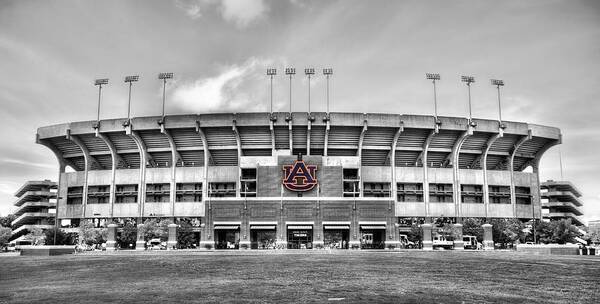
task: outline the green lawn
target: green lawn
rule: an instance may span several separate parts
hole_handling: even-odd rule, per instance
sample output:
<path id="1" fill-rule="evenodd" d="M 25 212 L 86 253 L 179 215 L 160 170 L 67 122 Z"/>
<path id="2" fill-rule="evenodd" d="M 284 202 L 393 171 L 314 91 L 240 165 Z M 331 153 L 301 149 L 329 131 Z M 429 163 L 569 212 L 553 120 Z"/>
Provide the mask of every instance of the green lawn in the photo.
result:
<path id="1" fill-rule="evenodd" d="M 350 251 L 330 253 L 326 251 L 240 252 L 174 252 L 136 252 L 72 255 L 49 257 L 0 256 L 0 302 L 19 303 L 85 303 L 108 302 L 146 303 L 233 302 L 309 302 L 332 303 L 350 302 L 439 303 L 492 303 L 600 303 L 600 257 L 576 256 L 534 256 L 513 252 L 494 252 Z"/>

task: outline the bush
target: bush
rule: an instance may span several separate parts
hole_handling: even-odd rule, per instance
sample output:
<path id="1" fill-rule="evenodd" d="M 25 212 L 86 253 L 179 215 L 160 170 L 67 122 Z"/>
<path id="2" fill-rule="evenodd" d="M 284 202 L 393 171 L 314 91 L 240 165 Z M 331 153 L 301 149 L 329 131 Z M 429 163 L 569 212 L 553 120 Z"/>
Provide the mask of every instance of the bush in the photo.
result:
<path id="1" fill-rule="evenodd" d="M 118 244 L 122 248 L 135 248 L 136 241 L 137 237 L 137 227 L 133 224 L 131 222 L 127 222 L 123 227 L 123 228 L 120 235 L 117 239 Z M 132 247 L 128 247 L 131 243 Z"/>
<path id="2" fill-rule="evenodd" d="M 45 238 L 45 245 L 72 245 L 75 243 L 76 239 L 73 234 L 69 234 L 64 232 L 64 231 L 59 228 L 53 227 L 53 228 L 45 230 L 44 232 Z M 54 241 L 54 237 L 56 231 L 56 244 Z"/>

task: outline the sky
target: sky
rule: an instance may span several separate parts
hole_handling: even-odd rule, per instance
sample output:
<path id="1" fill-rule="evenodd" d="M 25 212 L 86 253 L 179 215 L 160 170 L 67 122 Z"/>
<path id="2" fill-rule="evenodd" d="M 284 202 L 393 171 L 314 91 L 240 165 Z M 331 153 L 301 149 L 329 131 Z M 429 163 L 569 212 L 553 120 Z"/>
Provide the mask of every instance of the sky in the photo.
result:
<path id="1" fill-rule="evenodd" d="M 330 83 L 331 111 L 412 114 L 433 114 L 432 83 L 424 79 L 425 73 L 440 73 L 442 78 L 438 85 L 438 113 L 444 116 L 468 116 L 467 89 L 460 81 L 460 75 L 473 75 L 477 81 L 472 86 L 473 117 L 497 119 L 497 93 L 489 78 L 503 79 L 506 85 L 502 89 L 502 119 L 559 127 L 563 136 L 563 144 L 549 149 L 541 161 L 540 180 L 571 180 L 583 193 L 585 220 L 600 219 L 600 121 L 600 2 L 571 0 L 487 1 L 286 1 L 264 0 L 89 1 L 1 0 L 0 5 L 0 118 L 3 123 L 0 151 L 0 215 L 11 213 L 15 191 L 27 180 L 58 179 L 58 164 L 51 151 L 35 142 L 36 128 L 46 125 L 96 119 L 97 89 L 93 84 L 95 78 L 109 78 L 111 83 L 103 89 L 101 118 L 126 117 L 128 88 L 122 79 L 127 75 L 139 75 L 141 80 L 132 87 L 132 116 L 161 115 L 162 84 L 157 78 L 158 72 L 174 72 L 176 77 L 167 86 L 167 114 L 265 111 L 269 110 L 269 81 L 264 71 L 271 66 L 279 70 L 273 84 L 274 110 L 288 110 L 289 79 L 281 75 L 286 66 L 296 67 L 298 73 L 293 81 L 293 111 L 307 111 L 308 82 L 301 72 L 307 67 L 335 69 Z M 316 75 L 311 81 L 312 111 L 325 111 L 325 81 L 323 75 Z M 563 174 L 558 163 L 562 154 Z"/>

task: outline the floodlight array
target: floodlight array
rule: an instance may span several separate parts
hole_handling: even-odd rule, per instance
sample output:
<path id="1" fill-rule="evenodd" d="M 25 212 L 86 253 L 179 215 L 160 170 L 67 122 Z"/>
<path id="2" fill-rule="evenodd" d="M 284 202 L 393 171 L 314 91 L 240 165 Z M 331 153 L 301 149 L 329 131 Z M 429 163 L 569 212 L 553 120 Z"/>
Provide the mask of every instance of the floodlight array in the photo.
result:
<path id="1" fill-rule="evenodd" d="M 106 78 L 104 79 L 96 79 L 95 81 L 95 85 L 104 85 L 108 84 L 108 80 L 110 79 Z"/>
<path id="2" fill-rule="evenodd" d="M 159 79 L 163 80 L 166 79 L 172 79 L 174 75 L 173 73 L 169 72 L 167 73 L 159 73 L 158 78 Z"/>
<path id="3" fill-rule="evenodd" d="M 277 70 L 274 68 L 268 68 L 267 71 L 267 75 L 269 76 L 273 76 L 277 74 Z"/>
<path id="4" fill-rule="evenodd" d="M 315 69 L 313 68 L 306 68 L 304 71 L 306 75 L 314 75 L 315 73 Z"/>
<path id="5" fill-rule="evenodd" d="M 504 86 L 504 84 L 503 80 L 491 79 L 491 84 L 493 85 L 500 86 Z"/>
<path id="6" fill-rule="evenodd" d="M 426 79 L 435 80 L 440 80 L 441 78 L 440 79 L 440 74 L 434 73 L 426 73 Z"/>
<path id="7" fill-rule="evenodd" d="M 292 75 L 296 74 L 296 72 L 295 68 L 289 67 L 291 68 L 285 68 L 285 74 L 288 75 Z"/>
<path id="8" fill-rule="evenodd" d="M 133 75 L 135 76 L 126 76 L 124 82 L 135 82 L 139 80 L 139 76 L 137 75 Z"/>
<path id="9" fill-rule="evenodd" d="M 462 82 L 466 82 L 467 84 L 474 83 L 475 81 L 474 77 L 472 76 L 461 76 L 461 80 Z"/>
<path id="10" fill-rule="evenodd" d="M 323 74 L 326 75 L 332 75 L 333 73 L 333 69 L 331 68 L 327 68 L 323 69 Z"/>

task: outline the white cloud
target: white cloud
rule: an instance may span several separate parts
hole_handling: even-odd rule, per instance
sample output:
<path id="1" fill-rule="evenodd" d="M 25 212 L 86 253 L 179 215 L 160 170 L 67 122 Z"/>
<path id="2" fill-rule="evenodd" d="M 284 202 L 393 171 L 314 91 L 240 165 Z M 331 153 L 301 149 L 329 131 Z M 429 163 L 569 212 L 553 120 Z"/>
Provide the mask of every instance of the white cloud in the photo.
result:
<path id="1" fill-rule="evenodd" d="M 262 97 L 253 92 L 256 90 L 246 89 L 249 87 L 253 87 L 263 74 L 263 70 L 270 64 L 270 61 L 262 60 L 255 58 L 251 58 L 241 65 L 234 65 L 226 67 L 216 76 L 199 79 L 192 82 L 183 83 L 175 88 L 172 99 L 178 107 L 187 111 L 204 112 L 216 112 L 241 111 L 264 110 L 256 101 Z"/>
<path id="2" fill-rule="evenodd" d="M 221 9 L 224 20 L 234 23 L 238 28 L 243 28 L 262 17 L 269 9 L 263 0 L 223 0 L 222 2 Z"/>
<path id="3" fill-rule="evenodd" d="M 177 0 L 175 3 L 176 6 L 184 11 L 186 15 L 193 19 L 197 19 L 202 17 L 202 13 L 206 6 L 214 2 L 213 0 Z"/>

